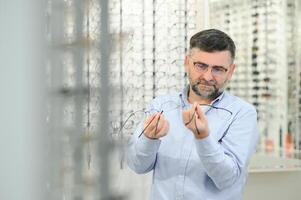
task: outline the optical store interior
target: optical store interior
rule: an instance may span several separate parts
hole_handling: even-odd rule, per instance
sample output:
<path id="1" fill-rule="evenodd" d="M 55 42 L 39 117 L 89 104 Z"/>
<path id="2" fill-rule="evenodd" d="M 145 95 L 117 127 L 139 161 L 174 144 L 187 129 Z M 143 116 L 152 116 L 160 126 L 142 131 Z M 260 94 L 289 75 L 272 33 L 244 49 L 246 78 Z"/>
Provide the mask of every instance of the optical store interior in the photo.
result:
<path id="1" fill-rule="evenodd" d="M 101 199 L 140 200 L 149 198 L 152 182 L 152 172 L 145 174 L 135 174 L 126 164 L 126 148 L 135 128 L 141 121 L 145 107 L 155 97 L 181 91 L 189 82 L 184 66 L 184 59 L 189 50 L 189 41 L 192 35 L 202 30 L 213 28 L 227 33 L 234 41 L 236 46 L 235 69 L 232 79 L 228 84 L 226 90 L 250 103 L 256 108 L 259 133 L 259 140 L 256 150 L 249 163 L 247 180 L 243 194 L 243 200 L 301 200 L 301 14 L 301 0 L 84 0 L 55 0 L 35 1 L 12 0 L 0 3 L 0 22 L 1 26 L 0 43 L 1 122 L 0 133 L 1 137 L 0 154 L 0 199 L 13 200 L 97 200 Z"/>

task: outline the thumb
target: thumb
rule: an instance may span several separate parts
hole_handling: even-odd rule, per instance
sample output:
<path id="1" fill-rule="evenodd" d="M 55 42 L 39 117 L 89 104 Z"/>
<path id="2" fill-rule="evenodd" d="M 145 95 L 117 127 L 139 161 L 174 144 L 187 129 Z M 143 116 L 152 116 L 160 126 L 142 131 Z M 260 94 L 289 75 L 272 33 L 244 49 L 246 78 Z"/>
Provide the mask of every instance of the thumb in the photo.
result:
<path id="1" fill-rule="evenodd" d="M 197 117 L 202 120 L 203 119 L 205 118 L 204 113 L 200 105 L 197 105 L 196 110 Z"/>

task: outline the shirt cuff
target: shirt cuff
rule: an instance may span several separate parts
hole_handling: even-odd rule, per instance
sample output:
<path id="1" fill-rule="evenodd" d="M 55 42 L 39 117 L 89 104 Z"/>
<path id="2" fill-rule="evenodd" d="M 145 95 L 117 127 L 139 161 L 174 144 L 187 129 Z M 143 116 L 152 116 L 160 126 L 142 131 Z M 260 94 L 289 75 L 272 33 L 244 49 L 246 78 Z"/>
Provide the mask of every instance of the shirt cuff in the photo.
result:
<path id="1" fill-rule="evenodd" d="M 203 157 L 204 156 L 210 156 L 217 153 L 219 149 L 219 147 L 218 142 L 214 140 L 214 138 L 210 135 L 209 134 L 206 138 L 200 139 L 196 139 L 195 142 L 198 154 Z"/>
<path id="2" fill-rule="evenodd" d="M 157 139 L 151 139 L 147 138 L 143 133 L 140 138 L 139 138 L 137 143 L 136 144 L 136 151 L 142 154 L 146 155 L 150 155 L 157 152 L 160 146 L 161 140 Z"/>

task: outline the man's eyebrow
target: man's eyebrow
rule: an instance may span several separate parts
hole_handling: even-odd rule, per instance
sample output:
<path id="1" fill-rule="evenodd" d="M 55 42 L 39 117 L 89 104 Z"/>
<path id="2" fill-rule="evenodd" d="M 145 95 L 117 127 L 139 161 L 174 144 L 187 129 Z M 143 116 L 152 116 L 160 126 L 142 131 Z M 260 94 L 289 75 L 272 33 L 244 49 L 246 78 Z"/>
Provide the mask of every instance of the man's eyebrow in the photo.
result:
<path id="1" fill-rule="evenodd" d="M 209 65 L 200 61 L 195 61 L 197 62 L 193 62 L 195 63 L 204 65 L 209 66 Z"/>
<path id="2" fill-rule="evenodd" d="M 205 63 L 200 61 L 195 61 L 197 62 L 193 62 L 195 63 L 204 65 L 209 66 L 209 65 Z M 216 67 L 227 68 L 225 66 L 219 65 L 214 65 L 211 67 Z"/>
<path id="3" fill-rule="evenodd" d="M 214 65 L 211 67 L 216 67 L 228 69 L 224 66 L 220 65 Z"/>

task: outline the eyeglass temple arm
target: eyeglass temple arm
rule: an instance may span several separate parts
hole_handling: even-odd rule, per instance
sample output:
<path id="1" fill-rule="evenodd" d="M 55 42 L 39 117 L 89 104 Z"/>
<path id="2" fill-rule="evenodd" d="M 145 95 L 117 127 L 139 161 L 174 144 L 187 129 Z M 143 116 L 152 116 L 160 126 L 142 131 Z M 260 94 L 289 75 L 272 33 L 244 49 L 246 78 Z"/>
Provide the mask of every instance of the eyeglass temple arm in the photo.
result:
<path id="1" fill-rule="evenodd" d="M 198 104 L 201 106 L 208 106 L 216 109 L 220 109 L 228 112 L 232 115 L 232 112 L 229 110 L 225 108 L 219 107 L 214 106 L 209 104 Z"/>
<path id="2" fill-rule="evenodd" d="M 142 131 L 139 135 L 138 137 L 139 139 L 144 132 L 149 126 L 155 118 L 155 115 L 148 124 Z M 156 129 L 157 131 L 157 126 L 160 118 L 159 118 L 157 123 L 156 125 Z M 160 113 L 160 116 L 163 112 L 163 109 Z"/>

